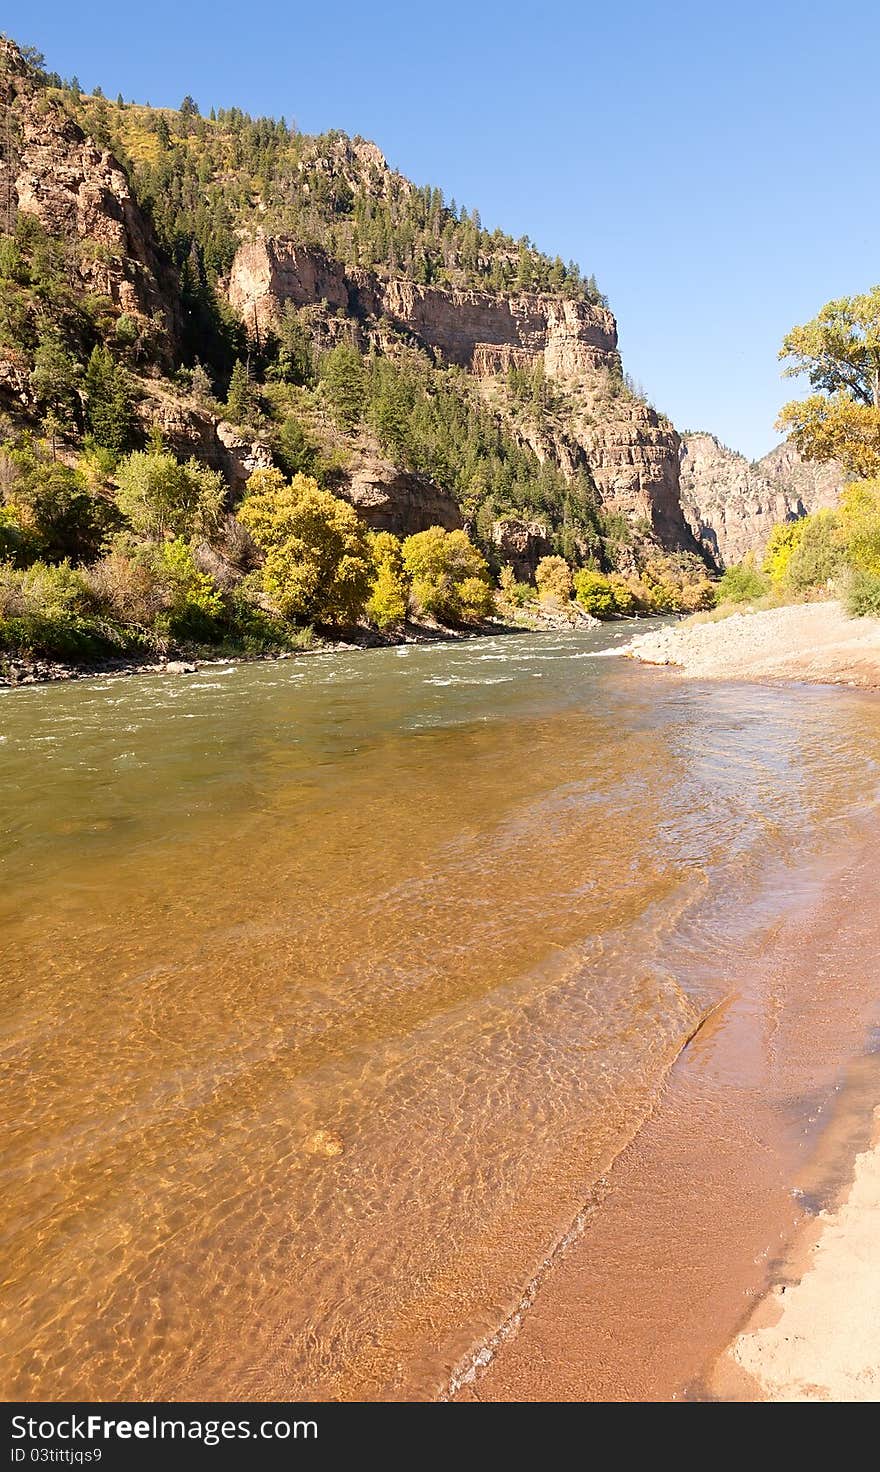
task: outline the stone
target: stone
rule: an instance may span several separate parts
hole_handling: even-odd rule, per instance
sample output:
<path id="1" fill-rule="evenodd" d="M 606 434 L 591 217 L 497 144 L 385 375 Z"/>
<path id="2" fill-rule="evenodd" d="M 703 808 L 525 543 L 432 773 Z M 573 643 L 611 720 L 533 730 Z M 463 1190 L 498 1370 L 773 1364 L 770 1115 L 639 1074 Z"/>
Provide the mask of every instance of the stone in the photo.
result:
<path id="1" fill-rule="evenodd" d="M 336 492 L 354 506 L 362 520 L 374 531 L 393 531 L 397 536 L 405 537 L 437 525 L 453 531 L 463 525 L 460 509 L 454 497 L 429 476 L 400 468 L 366 448 L 349 467 L 346 481 L 336 487 Z"/>
<path id="2" fill-rule="evenodd" d="M 538 563 L 543 557 L 551 554 L 552 548 L 547 526 L 542 523 L 510 519 L 494 521 L 492 528 L 492 538 L 502 564 L 510 564 L 518 582 L 533 582 Z"/>

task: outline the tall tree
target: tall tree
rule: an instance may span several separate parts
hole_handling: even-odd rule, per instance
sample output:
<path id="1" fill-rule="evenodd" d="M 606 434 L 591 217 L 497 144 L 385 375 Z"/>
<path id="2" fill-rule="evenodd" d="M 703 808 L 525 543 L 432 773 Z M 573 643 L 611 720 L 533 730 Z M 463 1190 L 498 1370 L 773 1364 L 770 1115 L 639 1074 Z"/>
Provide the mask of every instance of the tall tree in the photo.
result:
<path id="1" fill-rule="evenodd" d="M 127 375 L 106 347 L 96 346 L 91 354 L 85 375 L 86 425 L 98 444 L 117 453 L 121 453 L 130 447 L 133 431 L 133 403 Z"/>
<path id="2" fill-rule="evenodd" d="M 227 398 L 226 411 L 231 423 L 239 425 L 247 423 L 254 406 L 253 395 L 247 369 L 240 359 L 236 359 L 231 376 Z"/>
<path id="3" fill-rule="evenodd" d="M 791 401 L 782 408 L 777 427 L 788 430 L 802 455 L 809 460 L 839 459 L 846 469 L 859 476 L 880 475 L 880 285 L 863 294 L 831 301 L 825 305 L 815 319 L 793 329 L 784 340 L 779 358 L 790 361 L 785 371 L 787 377 L 806 373 L 815 392 L 806 399 Z"/>

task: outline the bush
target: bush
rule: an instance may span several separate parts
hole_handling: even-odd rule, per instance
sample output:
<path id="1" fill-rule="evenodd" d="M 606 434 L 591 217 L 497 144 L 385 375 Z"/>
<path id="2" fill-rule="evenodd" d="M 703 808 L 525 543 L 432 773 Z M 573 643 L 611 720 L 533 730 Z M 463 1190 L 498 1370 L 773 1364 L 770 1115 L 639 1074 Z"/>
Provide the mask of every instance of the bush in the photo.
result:
<path id="1" fill-rule="evenodd" d="M 683 585 L 678 596 L 678 611 L 685 613 L 693 613 L 707 611 L 713 608 L 717 601 L 717 588 L 708 578 L 708 576 Z"/>
<path id="2" fill-rule="evenodd" d="M 320 451 L 318 446 L 310 439 L 299 420 L 293 415 L 288 415 L 283 422 L 278 433 L 277 446 L 277 455 L 286 473 L 291 477 L 297 474 L 314 475 L 320 460 Z"/>
<path id="3" fill-rule="evenodd" d="M 27 617 L 33 614 L 44 613 L 54 618 L 88 611 L 88 588 L 82 576 L 66 561 L 56 565 L 36 562 L 24 570 L 0 565 L 0 618 Z"/>
<path id="4" fill-rule="evenodd" d="M 837 576 L 845 565 L 847 556 L 838 515 L 831 510 L 823 510 L 803 519 L 800 531 L 787 564 L 784 581 L 786 587 L 798 593 L 825 586 Z"/>
<path id="5" fill-rule="evenodd" d="M 618 611 L 614 587 L 606 575 L 591 569 L 582 569 L 575 574 L 574 585 L 577 602 L 591 615 L 598 618 L 609 618 Z"/>
<path id="6" fill-rule="evenodd" d="M 568 563 L 560 556 L 547 556 L 540 560 L 536 569 L 535 577 L 540 599 L 567 605 L 572 595 L 572 574 Z"/>
<path id="7" fill-rule="evenodd" d="M 506 564 L 501 571 L 499 579 L 500 590 L 506 602 L 518 609 L 536 601 L 538 596 L 536 589 L 528 583 L 517 581 L 512 566 Z"/>
<path id="8" fill-rule="evenodd" d="M 91 561 L 102 552 L 109 536 L 119 525 L 120 518 L 116 507 L 104 497 L 91 495 L 78 472 L 51 458 L 39 444 L 28 436 L 18 443 L 6 446 L 3 452 L 6 512 L 4 519 L 13 543 L 18 543 L 11 553 L 17 560 L 36 559 L 53 562 L 69 559 L 76 564 Z"/>
<path id="9" fill-rule="evenodd" d="M 845 608 L 852 617 L 871 617 L 880 618 L 880 573 L 857 570 L 852 573 L 845 591 Z"/>
<path id="10" fill-rule="evenodd" d="M 637 607 L 637 600 L 634 591 L 624 577 L 619 574 L 610 574 L 608 579 L 617 612 L 623 616 L 630 616 L 636 613 Z"/>
<path id="11" fill-rule="evenodd" d="M 229 595 L 226 610 L 226 633 L 236 648 L 250 654 L 263 654 L 310 647 L 314 638 L 311 628 L 296 628 L 284 619 L 254 602 L 246 585 L 239 584 Z"/>
<path id="12" fill-rule="evenodd" d="M 380 629 L 387 629 L 401 624 L 405 620 L 408 606 L 409 580 L 404 566 L 402 546 L 398 538 L 387 531 L 369 536 L 370 547 L 375 569 L 375 578 L 366 607 L 367 616 Z"/>
<path id="13" fill-rule="evenodd" d="M 163 607 L 156 620 L 157 629 L 175 638 L 215 643 L 222 635 L 221 621 L 224 611 L 222 597 L 211 577 L 197 567 L 191 547 L 181 539 L 176 538 L 159 545 L 154 554 L 155 573 L 162 589 Z"/>
<path id="14" fill-rule="evenodd" d="M 880 574 L 880 478 L 857 482 L 847 487 L 842 497 L 839 516 L 844 542 L 847 560 L 853 568 L 869 573 Z"/>
<path id="15" fill-rule="evenodd" d="M 226 494 L 225 482 L 220 474 L 201 465 L 194 459 L 182 464 L 170 452 L 151 450 L 131 454 L 119 467 L 117 501 L 119 507 L 136 531 L 155 537 L 170 536 L 186 538 L 212 532 L 220 522 Z"/>
<path id="16" fill-rule="evenodd" d="M 63 659 L 93 658 L 125 643 L 121 633 L 91 616 L 89 590 L 84 578 L 67 562 L 55 565 L 38 562 L 24 569 L 0 566 L 0 647 L 18 652 L 39 653 Z"/>
<path id="17" fill-rule="evenodd" d="M 0 506 L 0 562 L 12 563 L 17 566 L 24 565 L 33 560 L 36 555 L 36 548 L 32 539 L 18 521 L 11 509 Z"/>
<path id="18" fill-rule="evenodd" d="M 797 520 L 778 524 L 773 527 L 768 542 L 763 567 L 764 572 L 768 575 L 775 586 L 780 586 L 786 583 L 789 564 L 802 536 L 806 520 L 802 518 Z"/>
<path id="19" fill-rule="evenodd" d="M 753 601 L 763 597 L 769 590 L 769 580 L 757 570 L 752 562 L 746 561 L 727 568 L 718 584 L 717 595 L 719 602 L 742 603 Z"/>
<path id="20" fill-rule="evenodd" d="M 103 558 L 86 571 L 84 576 L 95 606 L 120 623 L 134 625 L 145 629 L 150 628 L 163 606 L 162 588 L 155 571 L 143 558 L 136 558 L 119 547 L 113 549 Z"/>
<path id="21" fill-rule="evenodd" d="M 355 623 L 363 612 L 376 573 L 367 534 L 352 506 L 318 487 L 313 479 L 299 474 L 288 484 L 278 471 L 257 472 L 248 480 L 248 493 L 239 510 L 239 519 L 265 554 L 263 585 L 284 616 L 334 624 Z"/>
<path id="22" fill-rule="evenodd" d="M 490 615 L 494 603 L 486 561 L 461 529 L 450 532 L 436 526 L 407 538 L 403 545 L 404 565 L 412 580 L 412 596 L 417 609 L 443 623 L 475 622 Z M 478 592 L 477 584 L 481 584 L 485 592 Z"/>

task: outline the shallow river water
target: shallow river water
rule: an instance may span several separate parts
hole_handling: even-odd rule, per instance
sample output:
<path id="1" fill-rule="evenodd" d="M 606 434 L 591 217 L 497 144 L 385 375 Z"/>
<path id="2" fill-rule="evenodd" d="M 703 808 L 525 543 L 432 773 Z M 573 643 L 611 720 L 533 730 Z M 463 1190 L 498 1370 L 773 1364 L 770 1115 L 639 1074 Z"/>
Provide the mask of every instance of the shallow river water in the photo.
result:
<path id="1" fill-rule="evenodd" d="M 536 1271 L 589 1205 L 595 1185 L 650 1111 L 672 1061 L 709 1012 L 730 999 L 773 926 L 813 895 L 875 817 L 880 782 L 880 704 L 870 694 L 822 689 L 694 684 L 608 655 L 631 631 L 617 628 L 442 644 L 35 688 L 0 694 L 2 1047 L 3 1155 L 2 1393 L 11 1398 L 431 1398 L 507 1316 Z"/>

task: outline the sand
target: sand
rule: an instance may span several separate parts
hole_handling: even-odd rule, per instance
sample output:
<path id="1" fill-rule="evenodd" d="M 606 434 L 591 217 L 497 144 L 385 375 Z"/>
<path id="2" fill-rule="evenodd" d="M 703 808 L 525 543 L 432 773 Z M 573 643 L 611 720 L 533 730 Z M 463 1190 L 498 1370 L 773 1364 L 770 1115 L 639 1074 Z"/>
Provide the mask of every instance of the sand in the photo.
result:
<path id="1" fill-rule="evenodd" d="M 836 1210 L 820 1214 L 818 1237 L 808 1245 L 806 1270 L 794 1285 L 779 1284 L 757 1308 L 745 1330 L 739 1334 L 717 1365 L 713 1387 L 719 1398 L 737 1400 L 857 1402 L 880 1401 L 880 1142 L 857 1157 L 852 1185 L 844 1202 Z M 874 1116 L 880 1136 L 880 1107 Z"/>
<path id="2" fill-rule="evenodd" d="M 622 652 L 647 663 L 679 666 L 685 675 L 701 678 L 758 680 L 779 679 L 880 688 L 880 619 L 850 619 L 837 601 L 829 601 L 733 615 L 714 622 L 677 624 L 636 637 Z"/>

